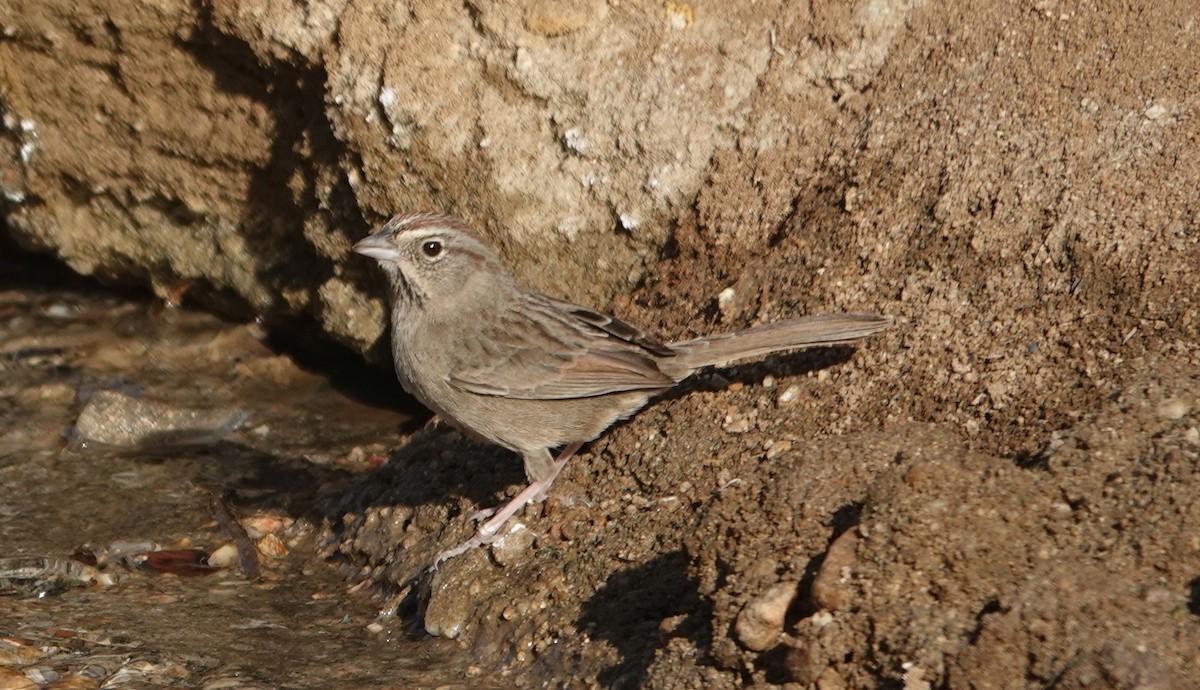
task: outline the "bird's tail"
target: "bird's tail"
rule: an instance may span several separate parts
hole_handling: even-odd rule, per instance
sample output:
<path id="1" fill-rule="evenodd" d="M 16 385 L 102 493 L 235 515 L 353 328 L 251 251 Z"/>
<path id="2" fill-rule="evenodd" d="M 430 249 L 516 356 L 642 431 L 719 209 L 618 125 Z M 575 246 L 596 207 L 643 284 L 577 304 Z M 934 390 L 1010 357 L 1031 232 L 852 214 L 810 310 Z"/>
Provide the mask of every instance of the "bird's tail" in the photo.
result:
<path id="1" fill-rule="evenodd" d="M 691 370 L 787 350 L 854 342 L 889 327 L 893 322 L 892 318 L 869 313 L 849 313 L 845 314 L 813 316 L 761 325 L 739 332 L 716 335 L 670 344 L 677 354 L 676 364 Z"/>

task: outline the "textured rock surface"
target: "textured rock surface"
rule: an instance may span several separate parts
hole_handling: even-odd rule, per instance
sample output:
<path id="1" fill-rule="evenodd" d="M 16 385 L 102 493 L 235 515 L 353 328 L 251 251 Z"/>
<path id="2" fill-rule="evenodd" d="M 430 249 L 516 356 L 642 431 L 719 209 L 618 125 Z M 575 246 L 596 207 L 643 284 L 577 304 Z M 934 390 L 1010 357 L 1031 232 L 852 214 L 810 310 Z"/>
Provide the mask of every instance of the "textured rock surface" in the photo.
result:
<path id="1" fill-rule="evenodd" d="M 839 111 L 838 101 L 870 84 L 909 8 L 905 2 L 847 3 L 827 18 L 777 1 L 696 8 L 683 3 L 529 2 L 280 2 L 276 0 L 182 2 L 6 0 L 0 44 L 0 105 L 6 126 L 0 153 L 5 216 L 16 237 L 27 246 L 56 253 L 81 272 L 148 280 L 163 297 L 193 296 L 228 311 L 316 323 L 345 343 L 365 351 L 381 334 L 377 285 L 367 261 L 346 260 L 350 241 L 395 212 L 422 209 L 454 212 L 494 237 L 524 279 L 544 289 L 601 304 L 624 291 L 658 261 L 673 219 L 692 204 L 715 166 L 767 160 L 788 166 L 791 183 L 769 190 L 757 204 L 711 211 L 713 226 L 726 242 L 762 240 L 788 212 L 794 191 L 828 147 L 822 131 Z"/>
<path id="2" fill-rule="evenodd" d="M 549 678 L 564 664 L 626 687 L 735 687 L 744 682 L 859 688 L 923 681 L 934 687 L 1045 687 L 1061 677 L 1082 688 L 1103 678 L 1194 686 L 1200 660 L 1187 640 L 1198 631 L 1195 579 L 1200 571 L 1196 515 L 1197 451 L 1196 391 L 1200 296 L 1192 267 L 1200 264 L 1196 224 L 1200 170 L 1195 93 L 1197 24 L 1186 11 L 1134 15 L 1063 4 L 1015 7 L 979 4 L 922 7 L 912 13 L 868 92 L 847 97 L 827 131 L 826 153 L 800 178 L 810 148 L 721 151 L 692 211 L 681 216 L 669 255 L 616 311 L 673 337 L 834 308 L 873 308 L 898 316 L 898 328 L 826 370 L 829 359 L 781 359 L 723 374 L 742 386 L 717 394 L 702 390 L 661 403 L 584 451 L 564 472 L 562 496 L 582 490 L 594 507 L 533 512 L 526 525 L 544 534 L 523 566 L 498 567 L 480 552 L 442 569 L 431 599 L 469 597 L 472 586 L 488 592 L 458 634 L 492 650 L 499 630 Z M 436 547 L 464 536 L 482 485 L 520 479 L 515 459 L 493 471 L 492 457 L 426 463 L 427 453 L 407 449 L 395 456 L 396 477 L 414 476 L 454 497 L 439 506 L 418 502 L 409 489 L 365 486 L 351 504 L 415 504 L 422 542 L 374 553 L 347 548 L 346 556 L 382 564 L 381 579 L 403 581 Z M 737 614 L 778 582 L 801 582 L 776 644 L 762 653 L 738 644 Z M 820 610 L 811 590 L 833 540 L 855 533 L 836 611 Z M 772 205 L 784 189 L 794 190 L 783 212 Z M 756 218 L 786 217 L 765 233 Z M 784 87 L 767 76 L 762 92 Z M 372 532 L 355 521 L 348 534 Z"/>

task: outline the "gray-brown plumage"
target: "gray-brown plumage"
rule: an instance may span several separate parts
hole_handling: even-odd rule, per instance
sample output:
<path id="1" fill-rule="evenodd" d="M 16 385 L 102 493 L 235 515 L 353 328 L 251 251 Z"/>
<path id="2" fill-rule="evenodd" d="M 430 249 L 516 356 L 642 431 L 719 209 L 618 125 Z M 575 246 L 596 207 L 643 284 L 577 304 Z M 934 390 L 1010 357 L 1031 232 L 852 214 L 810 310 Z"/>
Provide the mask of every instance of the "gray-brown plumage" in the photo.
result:
<path id="1" fill-rule="evenodd" d="M 490 541 L 507 519 L 530 501 L 541 499 L 572 452 L 700 368 L 789 349 L 853 342 L 888 327 L 892 319 L 872 314 L 848 314 L 808 317 L 759 326 L 739 332 L 666 344 L 616 318 L 528 290 L 518 285 L 494 251 L 457 219 L 431 214 L 397 215 L 376 232 L 355 245 L 354 250 L 379 261 L 392 286 L 392 349 L 398 377 L 405 389 L 449 423 L 473 437 L 520 453 L 531 485 L 494 514 L 471 540 L 440 555 L 438 562 Z M 564 448 L 557 458 L 551 457 L 552 448 Z"/>

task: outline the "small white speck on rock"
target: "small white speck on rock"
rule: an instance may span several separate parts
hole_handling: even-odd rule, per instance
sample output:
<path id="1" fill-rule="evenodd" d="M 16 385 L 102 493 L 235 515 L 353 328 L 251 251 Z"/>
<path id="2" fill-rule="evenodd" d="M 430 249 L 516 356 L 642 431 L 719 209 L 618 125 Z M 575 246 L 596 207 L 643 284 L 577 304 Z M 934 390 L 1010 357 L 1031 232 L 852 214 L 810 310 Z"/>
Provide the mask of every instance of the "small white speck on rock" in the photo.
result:
<path id="1" fill-rule="evenodd" d="M 723 316 L 728 317 L 732 306 L 736 296 L 736 290 L 732 287 L 727 287 L 717 295 L 718 308 Z"/>
<path id="2" fill-rule="evenodd" d="M 503 535 L 494 541 L 491 545 L 491 555 L 499 565 L 506 567 L 517 562 L 528 552 L 534 541 L 536 535 L 522 523 L 516 523 Z"/>
<path id="3" fill-rule="evenodd" d="M 380 91 L 379 100 L 380 105 L 385 109 L 391 108 L 396 103 L 397 97 L 396 91 L 389 87 L 385 87 Z"/>
<path id="4" fill-rule="evenodd" d="M 799 395 L 800 389 L 798 385 L 794 384 L 784 389 L 777 397 L 777 404 L 781 406 L 789 405 L 795 402 Z"/>
<path id="5" fill-rule="evenodd" d="M 746 433 L 754 427 L 755 423 L 756 411 L 752 411 L 748 414 L 744 412 L 736 411 L 727 414 L 724 419 L 722 425 L 723 430 L 728 433 L 739 434 Z"/>
<path id="6" fill-rule="evenodd" d="M 589 147 L 589 142 L 578 128 L 572 128 L 565 131 L 563 135 L 563 141 L 567 148 L 581 155 L 586 154 Z"/>
<path id="7" fill-rule="evenodd" d="M 1200 430 L 1196 426 L 1192 426 L 1184 432 L 1184 440 L 1193 445 L 1200 445 Z"/>

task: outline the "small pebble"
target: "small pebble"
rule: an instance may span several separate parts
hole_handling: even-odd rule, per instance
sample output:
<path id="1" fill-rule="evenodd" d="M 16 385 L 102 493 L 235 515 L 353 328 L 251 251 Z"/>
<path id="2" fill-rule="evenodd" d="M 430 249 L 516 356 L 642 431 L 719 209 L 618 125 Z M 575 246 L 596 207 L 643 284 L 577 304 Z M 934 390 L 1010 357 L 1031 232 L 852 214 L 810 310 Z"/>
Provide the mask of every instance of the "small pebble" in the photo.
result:
<path id="1" fill-rule="evenodd" d="M 677 636 L 684 625 L 689 620 L 689 616 L 685 614 L 674 615 L 661 620 L 658 627 L 658 632 L 661 639 L 666 639 Z"/>
<path id="2" fill-rule="evenodd" d="M 817 690 L 845 690 L 847 687 L 845 680 L 840 676 L 834 667 L 828 667 L 822 671 L 816 682 Z"/>
<path id="3" fill-rule="evenodd" d="M 243 526 L 249 535 L 255 538 L 259 538 L 268 534 L 275 534 L 288 527 L 294 523 L 294 519 L 289 517 L 267 514 L 248 517 L 240 521 Z"/>
<path id="4" fill-rule="evenodd" d="M 815 628 L 819 629 L 829 625 L 835 620 L 833 614 L 828 611 L 818 611 L 807 619 L 810 624 Z"/>
<path id="5" fill-rule="evenodd" d="M 749 415 L 738 412 L 727 414 L 724 419 L 722 425 L 723 430 L 729 433 L 740 434 L 748 432 L 753 428 L 754 424 Z"/>
<path id="6" fill-rule="evenodd" d="M 522 560 L 527 554 L 535 539 L 535 534 L 523 524 L 517 522 L 503 535 L 495 540 L 491 545 L 491 555 L 500 566 L 507 567 Z"/>
<path id="7" fill-rule="evenodd" d="M 237 561 L 238 550 L 236 546 L 230 543 L 228 543 L 219 547 L 209 554 L 207 561 L 208 565 L 218 568 L 228 568 L 233 566 Z"/>
<path id="8" fill-rule="evenodd" d="M 683 30 L 691 27 L 695 20 L 694 11 L 691 6 L 686 3 L 678 2 L 674 0 L 668 0 L 663 4 L 663 8 L 666 14 L 668 26 L 674 30 Z"/>
<path id="9" fill-rule="evenodd" d="M 735 290 L 731 287 L 727 287 L 719 293 L 718 298 L 717 296 L 718 307 L 723 316 L 729 317 L 729 311 L 733 304 L 736 294 Z"/>
<path id="10" fill-rule="evenodd" d="M 60 679 L 60 674 L 53 669 L 47 668 L 32 667 L 24 669 L 24 673 L 27 678 L 41 685 L 52 683 Z"/>
<path id="11" fill-rule="evenodd" d="M 778 640 L 783 631 L 786 613 L 797 592 L 798 581 L 784 581 L 774 585 L 765 592 L 746 604 L 737 616 L 734 627 L 735 634 L 739 642 L 746 648 L 752 651 L 761 652 L 771 648 Z"/>
<path id="12" fill-rule="evenodd" d="M 829 547 L 824 560 L 812 583 L 812 599 L 818 608 L 833 611 L 845 609 L 850 602 L 853 594 L 850 581 L 856 562 L 856 549 L 858 538 L 854 530 L 850 529 L 837 537 Z"/>
<path id="13" fill-rule="evenodd" d="M 1172 421 L 1180 419 L 1189 413 L 1190 409 L 1189 403 L 1183 399 L 1175 398 L 1162 401 L 1159 405 L 1157 411 L 1161 418 Z"/>
<path id="14" fill-rule="evenodd" d="M 600 0 L 590 0 L 586 2 L 574 2 L 566 3 L 549 0 L 536 0 L 527 4 L 524 18 L 525 28 L 532 33 L 547 37 L 557 37 L 571 33 L 604 16 L 607 10 L 606 4 Z"/>
<path id="15" fill-rule="evenodd" d="M 263 555 L 270 558 L 281 558 L 287 554 L 289 550 L 282 540 L 275 534 L 271 533 L 266 535 L 257 542 L 257 549 Z"/>
<path id="16" fill-rule="evenodd" d="M 49 306 L 45 311 L 45 315 L 51 318 L 64 319 L 69 318 L 73 315 L 75 310 L 69 305 L 62 303 L 57 303 Z"/>
<path id="17" fill-rule="evenodd" d="M 767 458 L 773 458 L 789 451 L 792 447 L 792 441 L 784 439 L 773 442 L 767 450 L 766 455 Z"/>
<path id="18" fill-rule="evenodd" d="M 777 397 L 777 404 L 782 406 L 791 404 L 798 398 L 800 391 L 799 385 L 793 384 L 784 389 Z"/>
<path id="19" fill-rule="evenodd" d="M 470 596 L 459 583 L 442 582 L 439 586 L 435 575 L 435 584 L 424 615 L 424 628 L 429 635 L 446 639 L 456 639 L 461 635 L 472 615 L 476 612 L 481 600 L 479 596 Z"/>
<path id="20" fill-rule="evenodd" d="M 906 665 L 903 677 L 904 690 L 928 690 L 932 687 L 929 681 L 924 679 L 925 671 L 919 666 L 914 664 L 910 666 Z"/>

